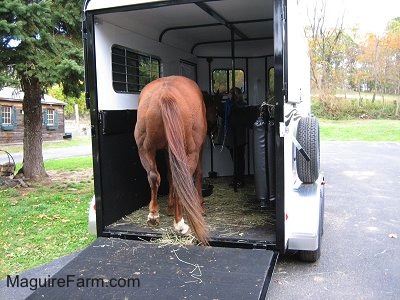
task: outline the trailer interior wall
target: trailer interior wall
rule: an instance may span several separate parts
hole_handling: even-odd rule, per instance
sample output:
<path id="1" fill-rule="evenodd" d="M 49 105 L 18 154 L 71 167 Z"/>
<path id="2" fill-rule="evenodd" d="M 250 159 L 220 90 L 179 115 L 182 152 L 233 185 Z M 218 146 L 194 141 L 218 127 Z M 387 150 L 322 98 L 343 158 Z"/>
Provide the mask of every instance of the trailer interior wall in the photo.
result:
<path id="1" fill-rule="evenodd" d="M 97 89 L 98 99 L 98 110 L 114 110 L 137 109 L 139 93 L 117 93 L 113 88 L 111 56 L 111 49 L 113 45 L 119 45 L 146 54 L 150 54 L 159 58 L 162 63 L 162 71 L 163 76 L 179 74 L 179 63 L 181 59 L 195 63 L 198 61 L 195 56 L 172 47 L 158 42 L 131 31 L 105 21 L 102 19 L 113 20 L 112 15 L 96 16 L 95 33 L 96 39 L 95 43 L 96 59 L 97 79 L 100 84 Z"/>

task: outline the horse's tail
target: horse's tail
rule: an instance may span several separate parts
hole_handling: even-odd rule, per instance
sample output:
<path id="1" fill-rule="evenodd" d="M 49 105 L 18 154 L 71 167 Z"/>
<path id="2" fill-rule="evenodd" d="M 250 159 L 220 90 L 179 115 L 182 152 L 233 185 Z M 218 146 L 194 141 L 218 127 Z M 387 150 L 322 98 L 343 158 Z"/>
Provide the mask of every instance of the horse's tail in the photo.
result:
<path id="1" fill-rule="evenodd" d="M 200 204 L 198 193 L 194 185 L 192 175 L 189 169 L 185 147 L 185 135 L 183 122 L 178 110 L 176 100 L 172 97 L 166 96 L 161 99 L 161 108 L 166 137 L 168 142 L 168 150 L 170 167 L 175 190 L 186 213 L 188 221 L 197 239 L 204 244 L 208 244 L 207 240 L 208 236 L 208 232 L 202 212 L 202 208 Z"/>

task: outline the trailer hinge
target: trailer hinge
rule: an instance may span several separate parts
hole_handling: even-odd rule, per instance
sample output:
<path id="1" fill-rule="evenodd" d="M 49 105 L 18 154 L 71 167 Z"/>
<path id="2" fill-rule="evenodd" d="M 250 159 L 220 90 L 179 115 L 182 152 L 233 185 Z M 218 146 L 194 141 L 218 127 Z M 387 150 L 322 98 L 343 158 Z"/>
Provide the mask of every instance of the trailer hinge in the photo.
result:
<path id="1" fill-rule="evenodd" d="M 285 5 L 283 5 L 282 9 L 282 13 L 281 17 L 282 21 L 286 22 L 287 18 L 287 6 Z"/>
<path id="2" fill-rule="evenodd" d="M 83 40 L 87 40 L 87 30 L 85 22 L 82 22 L 81 33 L 82 31 L 82 38 Z"/>
<path id="3" fill-rule="evenodd" d="M 279 134 L 281 138 L 285 136 L 289 131 L 289 129 L 285 124 L 285 122 L 280 122 L 279 125 Z"/>
<path id="4" fill-rule="evenodd" d="M 284 102 L 287 102 L 288 100 L 287 93 L 288 95 L 287 82 L 283 82 L 283 86 L 282 91 Z"/>

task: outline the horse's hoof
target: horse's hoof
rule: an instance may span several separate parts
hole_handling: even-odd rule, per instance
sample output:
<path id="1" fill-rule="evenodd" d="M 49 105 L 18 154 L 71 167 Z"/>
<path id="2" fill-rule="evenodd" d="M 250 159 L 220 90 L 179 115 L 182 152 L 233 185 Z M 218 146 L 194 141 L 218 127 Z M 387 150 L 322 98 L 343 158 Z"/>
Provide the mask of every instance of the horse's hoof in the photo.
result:
<path id="1" fill-rule="evenodd" d="M 155 227 L 159 226 L 159 219 L 150 219 L 148 220 L 147 221 L 147 225 L 151 227 Z"/>
<path id="2" fill-rule="evenodd" d="M 191 232 L 190 227 L 186 224 L 185 223 L 183 217 L 177 224 L 174 219 L 174 230 L 178 233 L 182 235 L 189 235 Z"/>
<path id="3" fill-rule="evenodd" d="M 159 221 L 159 216 L 158 214 L 150 213 L 149 213 L 147 221 L 148 226 L 153 227 L 159 226 L 160 222 Z"/>

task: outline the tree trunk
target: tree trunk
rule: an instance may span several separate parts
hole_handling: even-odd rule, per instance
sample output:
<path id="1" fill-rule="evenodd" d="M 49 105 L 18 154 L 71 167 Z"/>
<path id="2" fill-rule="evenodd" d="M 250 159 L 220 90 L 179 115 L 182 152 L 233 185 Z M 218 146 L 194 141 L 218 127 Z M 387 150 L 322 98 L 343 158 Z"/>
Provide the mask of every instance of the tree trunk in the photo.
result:
<path id="1" fill-rule="evenodd" d="M 23 150 L 23 172 L 26 178 L 36 181 L 48 176 L 44 168 L 42 149 L 42 124 L 41 89 L 40 81 L 37 78 L 24 76 L 21 80 L 21 85 L 24 92 L 23 106 L 24 116 L 24 127 Z"/>

